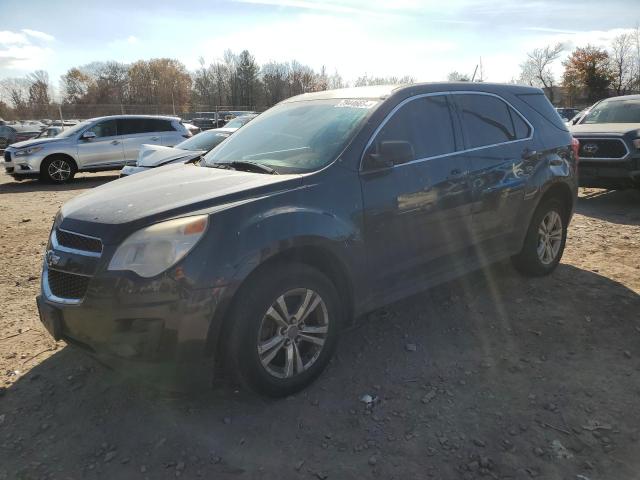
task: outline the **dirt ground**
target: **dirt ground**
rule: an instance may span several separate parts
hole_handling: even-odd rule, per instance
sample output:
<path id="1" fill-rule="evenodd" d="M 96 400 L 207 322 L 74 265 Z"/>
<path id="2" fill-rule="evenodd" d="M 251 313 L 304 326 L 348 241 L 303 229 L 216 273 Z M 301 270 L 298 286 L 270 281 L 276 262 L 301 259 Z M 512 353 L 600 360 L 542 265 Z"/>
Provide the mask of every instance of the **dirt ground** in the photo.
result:
<path id="1" fill-rule="evenodd" d="M 0 236 L 3 253 L 0 263 L 0 284 L 3 306 L 0 310 L 0 479 L 154 479 L 158 478 L 261 479 L 472 479 L 476 478 L 513 479 L 631 480 L 640 478 L 640 191 L 582 190 L 562 263 L 552 276 L 534 280 L 519 276 L 507 262 L 465 277 L 379 311 L 342 339 L 337 355 L 325 374 L 305 392 L 284 400 L 267 400 L 221 385 L 201 396 L 162 393 L 130 383 L 60 341 L 57 345 L 38 323 L 35 303 L 44 248 L 54 214 L 64 201 L 114 177 L 103 175 L 82 175 L 76 183 L 60 188 L 29 182 L 15 183 L 3 175 L 0 181 Z M 368 408 L 360 399 L 366 393 L 377 400 Z"/>

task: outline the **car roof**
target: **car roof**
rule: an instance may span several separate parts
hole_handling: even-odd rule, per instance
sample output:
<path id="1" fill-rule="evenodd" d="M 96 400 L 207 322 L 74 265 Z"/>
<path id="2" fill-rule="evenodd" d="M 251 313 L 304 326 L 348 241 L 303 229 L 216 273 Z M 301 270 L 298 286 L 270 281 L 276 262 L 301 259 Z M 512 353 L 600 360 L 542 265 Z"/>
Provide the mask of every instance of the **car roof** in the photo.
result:
<path id="1" fill-rule="evenodd" d="M 358 87 L 322 91 L 302 94 L 285 100 L 282 103 L 312 100 L 335 99 L 384 99 L 396 94 L 415 95 L 427 93 L 450 91 L 472 91 L 496 93 L 508 91 L 514 94 L 539 94 L 543 93 L 541 89 L 533 87 L 511 84 L 488 83 L 482 82 L 430 82 L 424 83 L 401 85 L 385 85 Z"/>
<path id="2" fill-rule="evenodd" d="M 86 121 L 93 121 L 111 119 L 123 119 L 144 118 L 154 119 L 169 120 L 175 120 L 179 121 L 180 119 L 179 117 L 175 116 L 151 115 L 113 115 L 109 116 L 104 116 L 91 118 Z"/>
<path id="3" fill-rule="evenodd" d="M 606 102 L 627 101 L 640 101 L 640 95 L 636 94 L 637 95 L 627 95 L 612 97 L 602 100 L 602 102 Z"/>

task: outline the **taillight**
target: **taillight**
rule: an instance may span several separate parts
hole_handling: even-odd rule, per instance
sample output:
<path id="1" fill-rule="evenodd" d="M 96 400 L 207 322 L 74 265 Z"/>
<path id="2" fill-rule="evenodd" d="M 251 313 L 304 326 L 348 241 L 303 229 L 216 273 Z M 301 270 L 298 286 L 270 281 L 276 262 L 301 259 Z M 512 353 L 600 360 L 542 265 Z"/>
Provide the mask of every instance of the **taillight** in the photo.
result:
<path id="1" fill-rule="evenodd" d="M 579 140 L 572 136 L 571 147 L 573 151 L 576 164 L 577 165 L 579 161 L 579 152 L 580 144 Z"/>

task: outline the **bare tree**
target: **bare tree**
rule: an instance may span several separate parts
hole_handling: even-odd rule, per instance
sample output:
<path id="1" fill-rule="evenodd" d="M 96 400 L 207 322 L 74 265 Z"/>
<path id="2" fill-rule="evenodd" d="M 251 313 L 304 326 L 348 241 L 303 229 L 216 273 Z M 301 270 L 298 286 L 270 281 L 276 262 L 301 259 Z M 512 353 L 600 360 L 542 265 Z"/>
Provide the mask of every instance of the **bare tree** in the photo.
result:
<path id="1" fill-rule="evenodd" d="M 374 77 L 366 75 L 361 76 L 356 79 L 355 84 L 356 87 L 361 86 L 386 85 L 390 85 L 411 84 L 415 83 L 415 78 L 411 76 L 407 75 L 400 77 L 390 76 L 392 77 Z"/>
<path id="2" fill-rule="evenodd" d="M 4 98 L 6 98 L 18 115 L 25 115 L 28 109 L 28 102 L 30 82 L 24 78 L 5 78 L 0 83 L 0 89 Z"/>
<path id="3" fill-rule="evenodd" d="M 466 82 L 470 81 L 470 79 L 468 75 L 464 74 L 462 74 L 456 71 L 453 71 L 448 74 L 447 79 L 449 81 L 456 82 L 461 81 Z"/>
<path id="4" fill-rule="evenodd" d="M 614 38 L 611 45 L 610 52 L 610 56 L 611 70 L 613 74 L 613 81 L 612 86 L 618 95 L 623 95 L 632 88 L 635 81 L 636 69 L 634 52 L 635 42 L 632 34 L 622 34 Z"/>
<path id="5" fill-rule="evenodd" d="M 555 78 L 551 68 L 552 64 L 559 58 L 564 48 L 560 42 L 552 46 L 550 44 L 543 48 L 535 49 L 527 54 L 527 59 L 524 63 L 520 65 L 521 69 L 520 82 L 533 86 L 536 86 L 544 89 L 550 101 L 554 102 L 554 95 L 553 88 L 555 84 Z"/>

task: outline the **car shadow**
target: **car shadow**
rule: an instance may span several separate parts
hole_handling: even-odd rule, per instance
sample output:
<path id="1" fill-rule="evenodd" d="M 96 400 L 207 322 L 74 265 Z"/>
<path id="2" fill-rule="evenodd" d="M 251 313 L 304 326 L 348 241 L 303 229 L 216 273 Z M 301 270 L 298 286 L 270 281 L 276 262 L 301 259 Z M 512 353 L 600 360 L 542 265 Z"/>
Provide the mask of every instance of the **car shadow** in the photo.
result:
<path id="1" fill-rule="evenodd" d="M 607 221 L 612 223 L 628 225 L 640 225 L 640 189 L 613 190 L 593 189 L 581 189 L 576 208 L 576 212 L 583 215 Z"/>
<path id="2" fill-rule="evenodd" d="M 45 183 L 35 179 L 31 179 L 20 181 L 8 181 L 5 183 L 0 183 L 0 194 L 9 194 L 54 191 L 66 191 L 81 190 L 95 187 L 114 180 L 118 179 L 118 173 L 109 172 L 108 174 L 103 173 L 97 174 L 80 174 L 75 177 L 74 180 L 68 183 L 59 185 Z"/>
<path id="3" fill-rule="evenodd" d="M 218 478 L 295 478 L 299 475 L 317 478 L 423 478 L 426 470 L 435 478 L 459 478 L 459 463 L 470 464 L 470 455 L 483 455 L 495 478 L 515 478 L 521 465 L 528 465 L 545 478 L 574 478 L 574 466 L 588 463 L 594 476 L 605 471 L 612 478 L 630 478 L 640 467 L 636 446 L 628 441 L 640 423 L 636 408 L 637 392 L 628 385 L 636 364 L 623 353 L 637 351 L 636 313 L 640 310 L 640 295 L 603 275 L 562 264 L 550 277 L 532 279 L 521 276 L 503 262 L 371 313 L 365 322 L 343 334 L 337 353 L 326 372 L 305 391 L 283 400 L 265 399 L 223 383 L 201 394 L 174 394 L 127 380 L 119 372 L 112 372 L 71 347 L 63 348 L 22 375 L 0 399 L 5 452 L 0 471 L 12 479 L 42 476 L 53 463 L 59 476 L 76 478 L 102 474 L 112 478 L 171 478 L 175 476 Z M 616 426 L 616 463 L 612 464 L 589 432 L 579 428 L 595 414 L 599 422 Z M 575 458 L 572 462 L 544 461 L 550 440 L 559 436 Z"/>

